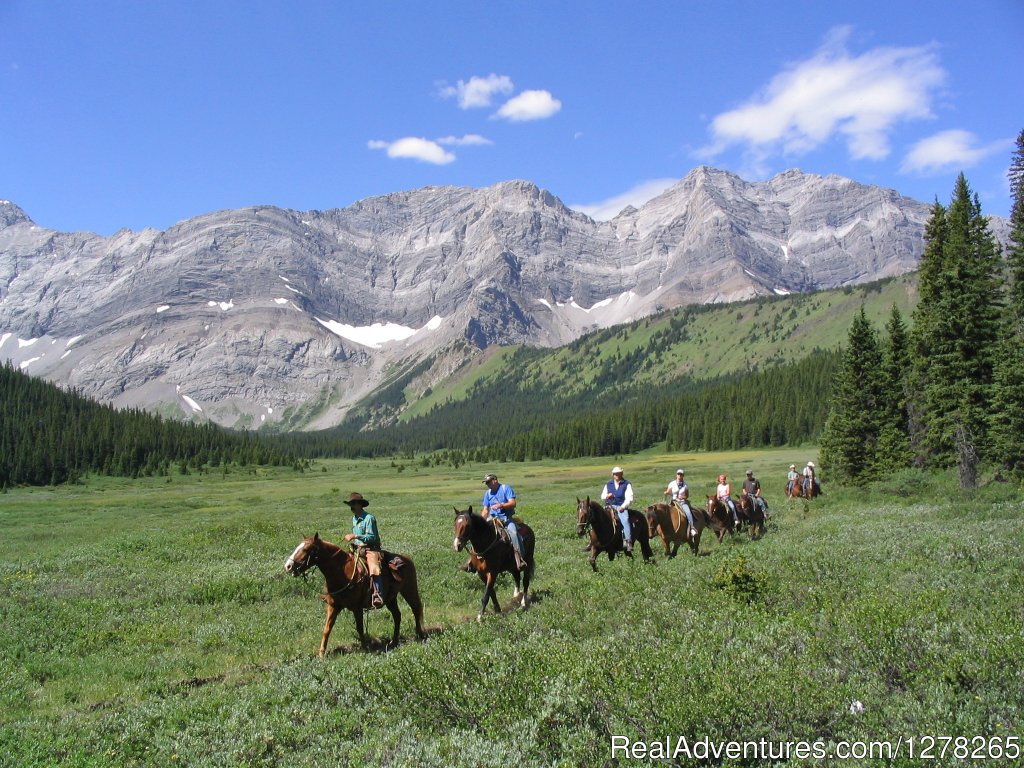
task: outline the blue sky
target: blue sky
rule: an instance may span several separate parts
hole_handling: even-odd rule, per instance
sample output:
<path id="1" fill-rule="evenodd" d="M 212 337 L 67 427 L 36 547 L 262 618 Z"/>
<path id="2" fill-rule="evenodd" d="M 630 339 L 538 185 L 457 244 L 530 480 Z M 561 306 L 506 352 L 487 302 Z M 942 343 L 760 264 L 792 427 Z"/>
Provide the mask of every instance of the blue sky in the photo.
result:
<path id="1" fill-rule="evenodd" d="M 301 210 L 343 208 L 365 197 L 432 185 L 488 186 L 509 179 L 528 179 L 595 217 L 608 218 L 626 203 L 639 204 L 702 163 L 759 181 L 791 167 L 886 186 L 921 200 L 948 202 L 957 172 L 964 170 L 986 213 L 1007 216 L 1010 204 L 1005 176 L 1017 134 L 1024 128 L 1024 2 L 1017 0 L 962 2 L 770 2 L 444 2 L 259 2 L 149 2 L 0 0 L 0 197 L 18 204 L 42 227 L 110 234 L 123 227 L 165 229 L 181 220 L 216 210 L 263 204 Z"/>

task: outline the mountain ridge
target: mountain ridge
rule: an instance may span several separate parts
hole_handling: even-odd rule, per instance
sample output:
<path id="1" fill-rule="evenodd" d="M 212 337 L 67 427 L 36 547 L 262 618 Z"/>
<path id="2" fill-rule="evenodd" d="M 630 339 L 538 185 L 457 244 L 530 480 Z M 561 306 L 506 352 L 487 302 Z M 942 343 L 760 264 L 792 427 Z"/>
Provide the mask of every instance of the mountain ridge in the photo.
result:
<path id="1" fill-rule="evenodd" d="M 179 222 L 166 230 L 122 230 L 107 238 L 88 233 L 61 233 L 39 227 L 12 202 L 0 208 L 0 355 L 28 371 L 115 405 L 141 406 L 238 427 L 257 427 L 298 409 L 316 410 L 305 426 L 328 426 L 397 372 L 430 358 L 437 361 L 436 377 L 491 345 L 526 344 L 556 348 L 594 329 L 634 320 L 668 308 L 853 285 L 916 269 L 928 207 L 890 190 L 790 170 L 765 182 L 752 182 L 703 165 L 639 208 L 625 208 L 610 221 L 595 221 L 529 181 L 511 180 L 485 188 L 427 187 L 368 198 L 345 208 L 306 212 L 263 206 L 213 212 Z"/>

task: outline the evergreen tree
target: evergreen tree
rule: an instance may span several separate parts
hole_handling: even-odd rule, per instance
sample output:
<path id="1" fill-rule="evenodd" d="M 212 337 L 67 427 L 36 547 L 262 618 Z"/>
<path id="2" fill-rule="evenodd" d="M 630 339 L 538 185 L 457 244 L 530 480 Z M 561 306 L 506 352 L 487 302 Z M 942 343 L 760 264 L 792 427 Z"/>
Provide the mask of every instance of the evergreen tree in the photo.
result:
<path id="1" fill-rule="evenodd" d="M 1016 147 L 1008 174 L 1013 202 L 1010 217 L 1010 242 L 1007 254 L 1007 261 L 1011 286 L 1010 303 L 1011 314 L 1015 319 L 1018 326 L 1016 330 L 1020 332 L 1024 323 L 1024 129 L 1017 137 Z"/>
<path id="2" fill-rule="evenodd" d="M 1010 241 L 1006 258 L 1009 275 L 1009 309 L 995 363 L 992 404 L 989 422 L 993 457 L 1004 468 L 1017 472 L 1024 472 L 1024 349 L 1024 129 L 1018 136 L 1016 149 L 1009 172 L 1012 198 Z"/>
<path id="3" fill-rule="evenodd" d="M 894 303 L 886 330 L 887 335 L 882 347 L 881 378 L 882 393 L 881 398 L 882 421 L 876 458 L 876 470 L 881 473 L 895 467 L 908 466 L 912 458 L 908 433 L 908 415 L 907 408 L 910 361 L 909 343 L 907 329 L 899 309 Z"/>
<path id="4" fill-rule="evenodd" d="M 851 326 L 847 346 L 843 353 L 842 362 L 834 380 L 829 414 L 821 440 L 821 458 L 833 478 L 840 482 L 850 482 L 868 479 L 876 475 L 878 443 L 885 417 L 885 410 L 881 402 L 883 394 L 882 377 L 878 375 L 879 347 L 876 332 L 868 320 L 862 307 Z"/>
<path id="5" fill-rule="evenodd" d="M 915 316 L 912 383 L 914 403 L 910 413 L 925 437 L 916 445 L 926 463 L 940 466 L 957 465 L 963 487 L 973 486 L 980 449 L 986 442 L 994 358 L 999 337 L 1001 304 L 999 249 L 963 174 L 959 174 L 950 205 L 938 219 L 929 222 L 925 252 L 919 277 L 920 301 Z"/>

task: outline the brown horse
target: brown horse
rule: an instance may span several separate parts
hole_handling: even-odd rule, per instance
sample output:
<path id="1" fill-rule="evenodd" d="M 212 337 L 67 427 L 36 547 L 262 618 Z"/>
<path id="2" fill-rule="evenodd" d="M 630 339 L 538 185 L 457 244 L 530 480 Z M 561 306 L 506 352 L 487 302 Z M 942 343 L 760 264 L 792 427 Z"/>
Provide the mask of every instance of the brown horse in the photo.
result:
<path id="1" fill-rule="evenodd" d="M 740 519 L 750 529 L 750 533 L 752 540 L 764 535 L 765 525 L 765 513 L 755 502 L 753 496 L 748 493 L 743 492 L 737 504 Z"/>
<path id="2" fill-rule="evenodd" d="M 683 511 L 674 504 L 656 503 L 645 508 L 645 516 L 648 524 L 649 536 L 652 540 L 660 529 L 666 556 L 674 559 L 681 544 L 688 543 L 694 555 L 698 555 L 701 535 L 710 522 L 705 512 L 690 504 L 690 508 L 694 521 L 695 535 L 691 537 L 689 524 Z"/>
<path id="3" fill-rule="evenodd" d="M 482 621 L 489 599 L 496 613 L 501 612 L 495 589 L 495 583 L 498 575 L 503 572 L 511 573 L 516 586 L 513 599 L 519 600 L 524 610 L 528 605 L 528 591 L 534 569 L 535 535 L 529 526 L 517 519 L 516 524 L 522 540 L 522 554 L 527 566 L 521 573 L 517 568 L 512 543 L 496 530 L 495 523 L 473 513 L 473 507 L 462 512 L 455 507 L 455 536 L 453 544 L 454 551 L 460 551 L 468 542 L 472 547 L 470 563 L 485 585 L 477 621 Z M 519 584 L 522 575 L 522 590 Z"/>
<path id="4" fill-rule="evenodd" d="M 723 501 L 714 496 L 707 496 L 707 503 L 705 508 L 705 512 L 716 535 L 720 544 L 723 540 L 726 533 L 733 533 L 735 529 L 735 524 L 733 516 L 731 512 Z"/>
<path id="5" fill-rule="evenodd" d="M 371 585 L 365 561 L 316 535 L 305 537 L 285 562 L 284 569 L 294 576 L 300 576 L 316 565 L 325 576 L 325 593 L 321 596 L 326 604 L 326 617 L 318 656 L 324 656 L 329 636 L 341 609 L 349 609 L 354 615 L 356 630 L 364 649 L 368 644 L 364 631 L 363 611 L 370 608 Z M 414 613 L 417 636 L 422 640 L 425 636 L 422 624 L 423 605 L 418 592 L 416 569 L 411 559 L 405 556 L 382 552 L 382 560 L 389 566 L 382 569 L 382 597 L 393 618 L 393 631 L 392 644 L 398 644 L 401 616 L 397 598 L 400 593 Z"/>
<path id="6" fill-rule="evenodd" d="M 581 537 L 590 529 L 590 553 L 589 562 L 593 570 L 597 572 L 596 559 L 603 550 L 607 553 L 609 560 L 613 560 L 616 553 L 623 552 L 632 558 L 632 553 L 624 549 L 622 538 L 621 524 L 613 510 L 602 506 L 588 496 L 583 501 L 577 497 L 577 536 Z M 652 562 L 653 554 L 650 545 L 648 524 L 639 511 L 630 509 L 629 516 L 632 530 L 631 545 L 639 542 L 645 562 Z"/>
<path id="7" fill-rule="evenodd" d="M 790 499 L 801 498 L 813 499 L 822 493 L 820 484 L 816 478 L 812 478 L 809 489 L 804 487 L 807 482 L 807 478 L 800 476 L 793 482 L 792 489 L 787 481 L 786 490 L 786 497 Z"/>

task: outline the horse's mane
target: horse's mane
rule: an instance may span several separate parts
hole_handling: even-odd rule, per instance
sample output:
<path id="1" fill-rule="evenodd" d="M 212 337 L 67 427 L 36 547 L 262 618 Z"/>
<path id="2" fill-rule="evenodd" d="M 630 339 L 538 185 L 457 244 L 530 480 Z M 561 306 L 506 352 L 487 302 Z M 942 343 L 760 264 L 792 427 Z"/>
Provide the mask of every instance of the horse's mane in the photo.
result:
<path id="1" fill-rule="evenodd" d="M 320 546 L 323 547 L 329 557 L 334 557 L 340 552 L 344 552 L 344 548 L 324 539 L 317 537 L 313 537 L 318 539 Z"/>
<path id="2" fill-rule="evenodd" d="M 472 507 L 467 508 L 469 509 L 459 511 L 458 516 L 467 515 L 470 521 L 471 530 L 475 530 L 487 524 L 487 520 L 481 515 L 473 511 Z"/>

